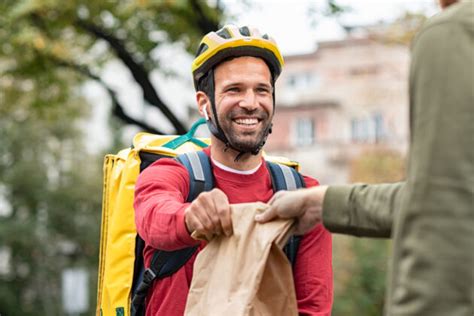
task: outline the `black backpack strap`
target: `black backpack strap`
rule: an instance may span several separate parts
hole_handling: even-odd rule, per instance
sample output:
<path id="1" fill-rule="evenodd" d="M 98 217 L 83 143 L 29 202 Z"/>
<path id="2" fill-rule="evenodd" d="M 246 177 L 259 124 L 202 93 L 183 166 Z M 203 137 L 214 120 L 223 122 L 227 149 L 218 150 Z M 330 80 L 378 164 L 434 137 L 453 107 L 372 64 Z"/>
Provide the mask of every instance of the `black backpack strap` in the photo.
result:
<path id="1" fill-rule="evenodd" d="M 304 180 L 300 173 L 293 168 L 280 164 L 267 161 L 266 163 L 271 175 L 274 192 L 277 192 L 283 190 L 297 190 L 295 189 L 306 187 Z"/>
<path id="2" fill-rule="evenodd" d="M 145 315 L 145 299 L 148 294 L 148 290 L 156 279 L 161 279 L 169 276 L 173 274 L 183 267 L 196 251 L 199 247 L 197 246 L 172 251 L 156 250 L 153 255 L 149 268 L 144 271 L 141 280 L 138 284 L 133 296 L 132 303 L 132 316 L 140 316 Z M 210 191 L 214 186 L 214 180 L 210 161 L 207 155 L 202 150 L 195 152 L 191 152 L 179 155 L 175 158 L 185 166 L 189 173 L 190 184 L 189 193 L 187 198 L 187 202 L 191 202 L 201 193 L 205 191 Z"/>
<path id="3" fill-rule="evenodd" d="M 187 202 L 191 202 L 201 193 L 205 191 L 209 191 L 213 189 L 214 185 L 214 180 L 211 166 L 209 157 L 202 151 L 198 151 L 194 152 L 189 152 L 178 156 L 176 159 L 184 165 L 188 171 L 190 176 L 190 188 L 187 200 Z"/>
<path id="4" fill-rule="evenodd" d="M 167 251 L 157 250 L 155 251 L 149 268 L 145 270 L 142 276 L 141 281 L 138 285 L 134 293 L 131 306 L 131 316 L 141 316 L 145 315 L 145 300 L 148 294 L 148 292 L 155 279 L 161 279 L 170 276 L 176 272 L 190 259 L 199 246 L 195 246 L 173 251 Z"/>
<path id="5" fill-rule="evenodd" d="M 303 188 L 307 186 L 306 185 L 302 176 L 302 175 L 293 168 L 280 164 L 267 161 L 267 166 L 270 172 L 274 193 L 283 190 L 295 190 L 299 188 Z M 293 267 L 295 263 L 301 237 L 301 236 L 294 235 L 289 238 L 287 243 L 283 249 Z"/>

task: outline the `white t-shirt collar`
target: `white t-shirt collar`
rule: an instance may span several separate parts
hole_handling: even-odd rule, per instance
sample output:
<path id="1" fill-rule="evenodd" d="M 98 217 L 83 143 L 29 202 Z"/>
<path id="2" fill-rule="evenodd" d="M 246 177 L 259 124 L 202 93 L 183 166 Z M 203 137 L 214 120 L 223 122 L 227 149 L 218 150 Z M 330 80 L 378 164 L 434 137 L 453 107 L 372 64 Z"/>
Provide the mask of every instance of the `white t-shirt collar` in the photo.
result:
<path id="1" fill-rule="evenodd" d="M 262 163 L 261 160 L 257 167 L 250 170 L 239 170 L 231 168 L 217 161 L 211 157 L 211 159 L 214 165 L 215 165 L 219 168 L 225 171 L 237 174 L 246 175 L 250 175 L 255 173 L 260 167 Z"/>

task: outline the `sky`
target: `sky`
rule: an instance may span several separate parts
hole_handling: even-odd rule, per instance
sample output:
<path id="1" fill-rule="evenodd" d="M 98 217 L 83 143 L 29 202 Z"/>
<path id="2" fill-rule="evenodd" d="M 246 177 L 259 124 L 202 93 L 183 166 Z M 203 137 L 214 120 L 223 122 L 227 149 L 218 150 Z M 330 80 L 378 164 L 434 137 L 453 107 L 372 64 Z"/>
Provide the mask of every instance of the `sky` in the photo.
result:
<path id="1" fill-rule="evenodd" d="M 438 11 L 436 0 L 337 0 L 338 4 L 350 8 L 349 12 L 337 18 L 326 17 L 322 14 L 326 8 L 326 0 L 256 0 L 248 1 L 249 5 L 243 5 L 241 0 L 224 0 L 223 3 L 229 11 L 236 18 L 230 18 L 227 22 L 239 25 L 252 25 L 264 32 L 271 34 L 275 39 L 284 55 L 299 54 L 309 52 L 315 49 L 316 41 L 340 39 L 344 36 L 344 31 L 340 24 L 351 26 L 373 24 L 383 21 L 388 22 L 397 18 L 407 11 L 414 12 L 422 12 L 430 16 Z M 311 8 L 315 14 L 309 14 Z"/>

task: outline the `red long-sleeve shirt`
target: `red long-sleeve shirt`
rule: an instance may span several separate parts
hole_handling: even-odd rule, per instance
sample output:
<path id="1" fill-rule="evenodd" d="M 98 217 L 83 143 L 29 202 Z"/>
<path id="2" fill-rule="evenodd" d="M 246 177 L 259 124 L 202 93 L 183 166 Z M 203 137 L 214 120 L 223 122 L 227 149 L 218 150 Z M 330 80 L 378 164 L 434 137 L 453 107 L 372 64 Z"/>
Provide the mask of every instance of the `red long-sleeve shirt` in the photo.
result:
<path id="1" fill-rule="evenodd" d="M 154 249 L 174 250 L 199 244 L 198 252 L 205 246 L 205 242 L 199 242 L 190 237 L 184 222 L 184 211 L 190 204 L 185 202 L 189 191 L 189 175 L 184 166 L 172 159 L 163 158 L 154 163 L 142 172 L 137 179 L 134 204 L 136 216 L 137 231 L 146 243 L 144 254 L 146 267 L 150 264 Z M 301 240 L 294 268 L 295 287 L 300 315 L 330 315 L 333 297 L 332 252 L 332 242 L 331 235 L 321 224 L 303 236 Z M 183 267 L 171 276 L 155 282 L 147 297 L 146 316 L 183 316 L 190 283 L 191 283 L 196 253 Z M 271 183 L 271 177 L 264 162 L 254 174 L 244 175 L 230 172 L 213 165 L 213 172 L 215 179 L 215 187 L 223 191 L 231 204 L 261 201 L 266 203 L 274 194 Z M 312 178 L 304 177 L 307 187 L 315 186 L 319 183 Z M 208 156 L 210 151 L 206 149 Z"/>

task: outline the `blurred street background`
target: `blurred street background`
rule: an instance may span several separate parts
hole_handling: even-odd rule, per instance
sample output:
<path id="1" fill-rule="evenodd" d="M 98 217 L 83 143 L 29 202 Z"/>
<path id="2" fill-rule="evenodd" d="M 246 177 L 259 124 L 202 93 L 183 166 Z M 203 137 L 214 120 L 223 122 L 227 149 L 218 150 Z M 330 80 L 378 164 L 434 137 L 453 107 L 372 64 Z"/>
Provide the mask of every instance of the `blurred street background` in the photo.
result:
<path id="1" fill-rule="evenodd" d="M 102 193 L 102 159 L 105 154 L 130 146 L 133 135 L 140 131 L 162 134 L 183 134 L 198 117 L 191 75 L 191 63 L 199 41 L 203 35 L 228 23 L 253 25 L 273 36 L 281 48 L 285 58 L 285 67 L 276 87 L 276 112 L 273 131 L 265 148 L 267 154 L 287 157 L 301 163 L 303 172 L 316 178 L 323 184 L 358 182 L 377 183 L 404 179 L 406 152 L 409 138 L 407 84 L 411 40 L 425 19 L 438 11 L 435 0 L 344 0 L 242 1 L 222 0 L 129 0 L 115 1 L 1 0 L 0 8 L 0 315 L 93 315 L 95 311 Z M 387 257 L 391 242 L 384 240 L 362 239 L 334 235 L 334 262 L 335 293 L 333 315 L 382 315 Z"/>

